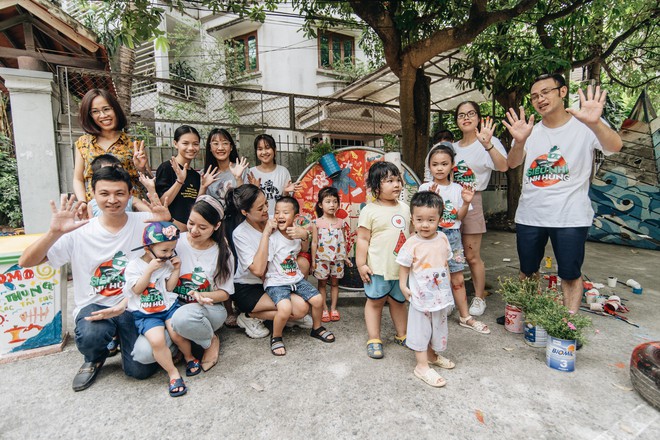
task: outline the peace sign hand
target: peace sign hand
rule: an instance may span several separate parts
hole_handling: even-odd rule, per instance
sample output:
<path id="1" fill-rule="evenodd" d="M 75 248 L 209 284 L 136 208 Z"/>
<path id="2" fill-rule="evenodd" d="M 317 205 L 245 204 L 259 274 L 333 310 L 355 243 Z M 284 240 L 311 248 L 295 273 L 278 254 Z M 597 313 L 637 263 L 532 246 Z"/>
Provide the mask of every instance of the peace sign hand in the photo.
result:
<path id="1" fill-rule="evenodd" d="M 529 121 L 525 121 L 525 114 L 524 107 L 520 105 L 520 118 L 516 113 L 513 108 L 509 109 L 506 115 L 508 122 L 503 120 L 503 123 L 511 135 L 517 143 L 524 143 L 531 134 L 534 124 L 534 115 L 530 115 Z"/>
<path id="2" fill-rule="evenodd" d="M 482 145 L 486 148 L 490 146 L 494 131 L 496 125 L 493 119 L 489 116 L 481 121 L 481 129 L 475 128 L 475 131 L 477 138 Z"/>
<path id="3" fill-rule="evenodd" d="M 143 172 L 147 170 L 148 164 L 148 158 L 146 154 L 143 140 L 133 141 L 133 162 L 136 169 Z"/>
<path id="4" fill-rule="evenodd" d="M 593 89 L 590 84 L 587 89 L 587 94 L 586 98 L 581 88 L 577 91 L 580 98 L 580 109 L 567 108 L 566 111 L 581 122 L 588 126 L 592 126 L 599 123 L 606 100 L 607 92 L 605 91 L 601 91 L 600 86 L 596 86 L 595 91 Z"/>

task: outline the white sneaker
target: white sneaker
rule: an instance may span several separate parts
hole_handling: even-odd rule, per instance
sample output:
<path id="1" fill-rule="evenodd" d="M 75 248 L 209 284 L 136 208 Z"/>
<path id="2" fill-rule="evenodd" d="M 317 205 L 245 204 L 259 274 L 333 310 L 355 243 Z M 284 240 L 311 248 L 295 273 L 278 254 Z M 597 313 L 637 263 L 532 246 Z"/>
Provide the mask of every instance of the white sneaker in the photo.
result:
<path id="1" fill-rule="evenodd" d="M 312 329 L 313 327 L 313 321 L 311 316 L 309 315 L 305 315 L 302 319 L 298 320 L 291 320 L 287 321 L 285 325 L 288 329 L 292 327 L 297 326 L 304 329 Z"/>
<path id="2" fill-rule="evenodd" d="M 254 318 L 251 318 L 242 313 L 237 317 L 237 323 L 239 327 L 245 329 L 245 333 L 251 338 L 262 338 L 267 337 L 270 333 L 268 329 L 264 325 L 262 320 Z"/>
<path id="3" fill-rule="evenodd" d="M 469 308 L 469 315 L 480 316 L 485 312 L 486 307 L 486 303 L 484 299 L 475 296 L 473 299 Z"/>

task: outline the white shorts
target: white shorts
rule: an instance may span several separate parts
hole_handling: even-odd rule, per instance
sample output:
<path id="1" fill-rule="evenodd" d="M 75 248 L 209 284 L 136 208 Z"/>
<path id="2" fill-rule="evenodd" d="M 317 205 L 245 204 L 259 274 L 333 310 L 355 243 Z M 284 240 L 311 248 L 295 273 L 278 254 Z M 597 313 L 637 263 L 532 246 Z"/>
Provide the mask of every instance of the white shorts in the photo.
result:
<path id="1" fill-rule="evenodd" d="M 406 341 L 407 346 L 414 351 L 426 351 L 430 343 L 433 350 L 440 353 L 446 349 L 448 333 L 447 315 L 450 308 L 446 307 L 442 310 L 431 312 L 422 312 L 416 309 L 411 305 L 409 308 Z"/>
<path id="2" fill-rule="evenodd" d="M 316 260 L 316 267 L 313 274 L 316 279 L 321 280 L 327 280 L 330 276 L 339 279 L 344 278 L 344 261 L 342 260 L 331 261 L 323 260 Z"/>

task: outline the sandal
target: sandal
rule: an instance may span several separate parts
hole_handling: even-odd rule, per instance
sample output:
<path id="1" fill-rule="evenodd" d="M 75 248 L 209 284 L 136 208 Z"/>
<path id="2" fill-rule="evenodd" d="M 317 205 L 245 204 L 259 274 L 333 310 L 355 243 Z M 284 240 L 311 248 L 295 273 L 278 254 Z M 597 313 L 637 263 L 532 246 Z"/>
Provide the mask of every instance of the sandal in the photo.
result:
<path id="1" fill-rule="evenodd" d="M 193 358 L 192 360 L 188 361 L 187 360 L 186 369 L 186 376 L 189 377 L 195 376 L 201 372 L 201 368 L 200 361 L 197 359 Z"/>
<path id="2" fill-rule="evenodd" d="M 187 387 L 181 377 L 170 380 L 169 389 L 169 393 L 171 397 L 178 397 L 184 395 L 187 391 Z"/>
<path id="3" fill-rule="evenodd" d="M 406 343 L 407 341 L 407 336 L 405 335 L 401 337 L 396 335 L 395 334 L 394 341 L 395 343 L 399 345 L 404 347 L 409 348 Z"/>
<path id="4" fill-rule="evenodd" d="M 439 375 L 435 370 L 429 368 L 425 373 L 419 373 L 416 367 L 413 371 L 415 376 L 429 385 L 433 387 L 438 387 L 436 388 L 442 387 L 446 385 L 446 380 Z"/>
<path id="5" fill-rule="evenodd" d="M 217 335 L 213 334 L 210 347 L 204 351 L 204 355 L 201 362 L 201 367 L 204 372 L 207 372 L 217 364 L 219 356 L 220 343 Z M 210 353 L 207 360 L 204 358 Z"/>
<path id="6" fill-rule="evenodd" d="M 381 339 L 371 339 L 367 341 L 367 353 L 370 358 L 375 359 L 380 359 L 384 357 L 383 347 Z"/>
<path id="7" fill-rule="evenodd" d="M 282 356 L 286 355 L 286 349 L 282 337 L 271 337 L 270 344 L 271 344 L 270 348 L 273 355 L 278 356 Z M 277 352 L 275 351 L 280 349 L 284 349 L 284 353 L 275 353 Z"/>
<path id="8" fill-rule="evenodd" d="M 459 324 L 460 326 L 474 330 L 482 334 L 490 334 L 490 330 L 487 325 L 482 322 L 475 319 L 471 316 L 469 314 L 466 318 L 459 317 Z M 468 324 L 469 320 L 473 320 L 473 324 Z"/>
<path id="9" fill-rule="evenodd" d="M 313 329 L 310 334 L 311 336 L 320 340 L 327 343 L 331 343 L 335 341 L 335 338 L 333 333 L 322 326 L 321 326 L 316 329 Z"/>
<path id="10" fill-rule="evenodd" d="M 336 310 L 332 310 L 330 313 L 330 317 L 332 322 L 339 321 L 340 319 L 340 315 L 338 311 Z"/>
<path id="11" fill-rule="evenodd" d="M 224 323 L 225 326 L 229 328 L 238 328 L 237 315 L 232 313 L 229 313 Z"/>
<path id="12" fill-rule="evenodd" d="M 331 317 L 328 311 L 329 310 L 323 310 L 321 321 L 326 323 L 331 321 Z"/>
<path id="13" fill-rule="evenodd" d="M 452 361 L 436 353 L 437 359 L 434 361 L 429 361 L 428 364 L 431 365 L 437 366 L 441 368 L 448 369 L 452 369 L 455 367 L 455 363 Z"/>

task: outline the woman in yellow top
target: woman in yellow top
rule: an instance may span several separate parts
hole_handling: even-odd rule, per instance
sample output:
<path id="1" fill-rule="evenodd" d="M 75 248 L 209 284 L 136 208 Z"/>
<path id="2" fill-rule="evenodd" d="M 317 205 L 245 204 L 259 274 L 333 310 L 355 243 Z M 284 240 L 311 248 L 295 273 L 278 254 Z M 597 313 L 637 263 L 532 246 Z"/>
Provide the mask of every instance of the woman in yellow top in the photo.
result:
<path id="1" fill-rule="evenodd" d="M 123 130 L 127 124 L 127 119 L 116 98 L 105 89 L 90 89 L 81 100 L 79 119 L 85 134 L 75 142 L 74 187 L 74 192 L 78 200 L 86 202 L 92 199 L 91 181 L 92 175 L 91 162 L 98 156 L 105 154 L 111 154 L 118 158 L 131 177 L 134 196 L 138 197 L 142 196 L 142 192 L 138 177 L 138 171 L 149 174 L 147 157 L 144 150 L 144 141 L 131 141 L 128 136 Z"/>

